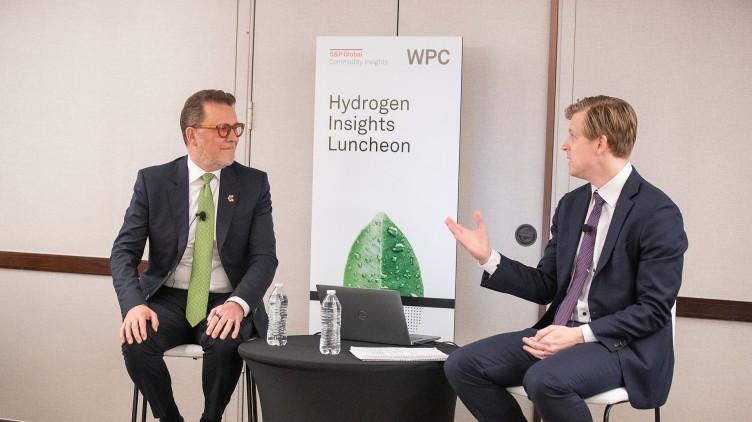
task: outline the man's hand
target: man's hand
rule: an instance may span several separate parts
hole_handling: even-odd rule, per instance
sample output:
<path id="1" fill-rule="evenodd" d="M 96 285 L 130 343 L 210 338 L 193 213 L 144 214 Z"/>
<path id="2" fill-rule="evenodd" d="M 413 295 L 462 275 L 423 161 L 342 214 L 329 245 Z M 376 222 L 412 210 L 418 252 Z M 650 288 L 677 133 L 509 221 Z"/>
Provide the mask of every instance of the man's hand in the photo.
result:
<path id="1" fill-rule="evenodd" d="M 120 328 L 119 335 L 121 343 L 128 342 L 128 344 L 133 344 L 134 340 L 139 344 L 147 340 L 147 321 L 151 321 L 152 329 L 157 332 L 159 324 L 157 314 L 146 305 L 137 305 L 128 311 Z"/>
<path id="2" fill-rule="evenodd" d="M 457 241 L 482 265 L 487 262 L 491 254 L 490 244 L 485 225 L 482 218 L 480 211 L 474 211 L 474 219 L 477 227 L 473 230 L 468 229 L 460 225 L 450 218 L 446 218 L 445 223 Z"/>
<path id="3" fill-rule="evenodd" d="M 557 325 L 551 325 L 538 331 L 534 337 L 523 337 L 523 349 L 536 358 L 541 359 L 551 356 L 561 351 L 580 343 L 585 343 L 580 327 L 569 327 Z"/>
<path id="4" fill-rule="evenodd" d="M 207 318 L 207 329 L 206 334 L 216 339 L 219 334 L 221 340 L 224 340 L 232 329 L 232 338 L 236 339 L 239 333 L 241 322 L 244 316 L 243 308 L 237 302 L 229 301 L 211 310 Z"/>

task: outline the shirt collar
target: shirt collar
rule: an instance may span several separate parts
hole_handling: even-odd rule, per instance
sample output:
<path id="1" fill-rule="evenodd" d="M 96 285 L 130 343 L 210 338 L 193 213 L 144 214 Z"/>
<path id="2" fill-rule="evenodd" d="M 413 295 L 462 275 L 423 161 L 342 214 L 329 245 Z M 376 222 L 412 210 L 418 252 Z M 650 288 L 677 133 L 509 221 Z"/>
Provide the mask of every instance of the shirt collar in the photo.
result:
<path id="1" fill-rule="evenodd" d="M 627 162 L 625 166 L 611 179 L 599 189 L 596 189 L 591 183 L 591 192 L 597 191 L 606 204 L 613 208 L 615 205 L 626 182 L 632 171 L 632 167 L 631 162 Z"/>
<path id="2" fill-rule="evenodd" d="M 188 156 L 187 163 L 188 167 L 188 171 L 189 183 L 191 183 L 202 177 L 207 172 L 202 169 L 196 164 L 192 160 L 190 156 Z M 214 175 L 218 182 L 220 178 L 221 169 L 209 173 Z"/>

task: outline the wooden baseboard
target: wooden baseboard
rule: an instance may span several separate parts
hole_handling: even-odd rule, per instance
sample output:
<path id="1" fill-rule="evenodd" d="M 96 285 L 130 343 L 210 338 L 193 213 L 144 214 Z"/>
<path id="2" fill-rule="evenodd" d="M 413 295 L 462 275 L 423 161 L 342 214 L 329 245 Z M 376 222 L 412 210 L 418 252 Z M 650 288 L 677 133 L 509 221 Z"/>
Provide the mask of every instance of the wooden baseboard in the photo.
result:
<path id="1" fill-rule="evenodd" d="M 45 254 L 18 252 L 0 251 L 0 268 L 36 271 L 42 271 L 111 276 L 110 263 L 110 259 L 106 258 L 49 254 Z M 147 261 L 142 261 L 138 268 L 140 272 L 146 271 Z"/>
<path id="2" fill-rule="evenodd" d="M 752 302 L 686 297 L 677 297 L 677 316 L 682 317 L 708 319 L 731 321 L 752 322 Z"/>

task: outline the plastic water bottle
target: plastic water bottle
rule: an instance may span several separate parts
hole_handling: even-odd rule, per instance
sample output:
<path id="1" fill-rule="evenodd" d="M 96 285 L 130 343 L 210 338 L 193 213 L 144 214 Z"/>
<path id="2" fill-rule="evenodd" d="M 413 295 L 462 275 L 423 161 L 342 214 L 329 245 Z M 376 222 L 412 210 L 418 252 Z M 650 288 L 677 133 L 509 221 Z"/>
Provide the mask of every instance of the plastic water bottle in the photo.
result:
<path id="1" fill-rule="evenodd" d="M 329 354 L 336 355 L 340 353 L 341 347 L 340 337 L 341 317 L 342 308 L 340 303 L 336 296 L 336 290 L 327 290 L 327 295 L 322 303 L 321 310 L 321 317 L 322 327 L 320 341 L 320 352 L 323 354 Z"/>
<path id="2" fill-rule="evenodd" d="M 287 326 L 288 304 L 288 298 L 284 291 L 282 283 L 277 283 L 269 298 L 269 324 L 267 332 L 267 344 L 275 346 L 284 346 L 287 342 Z"/>

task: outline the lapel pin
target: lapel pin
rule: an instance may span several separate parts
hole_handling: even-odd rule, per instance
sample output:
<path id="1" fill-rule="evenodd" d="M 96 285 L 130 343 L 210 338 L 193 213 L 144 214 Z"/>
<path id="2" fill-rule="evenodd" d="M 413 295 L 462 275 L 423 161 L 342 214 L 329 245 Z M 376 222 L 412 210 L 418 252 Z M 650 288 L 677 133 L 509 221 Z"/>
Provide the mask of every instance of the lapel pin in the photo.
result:
<path id="1" fill-rule="evenodd" d="M 227 201 L 231 203 L 233 203 L 235 200 L 235 195 L 231 194 L 227 196 Z"/>

